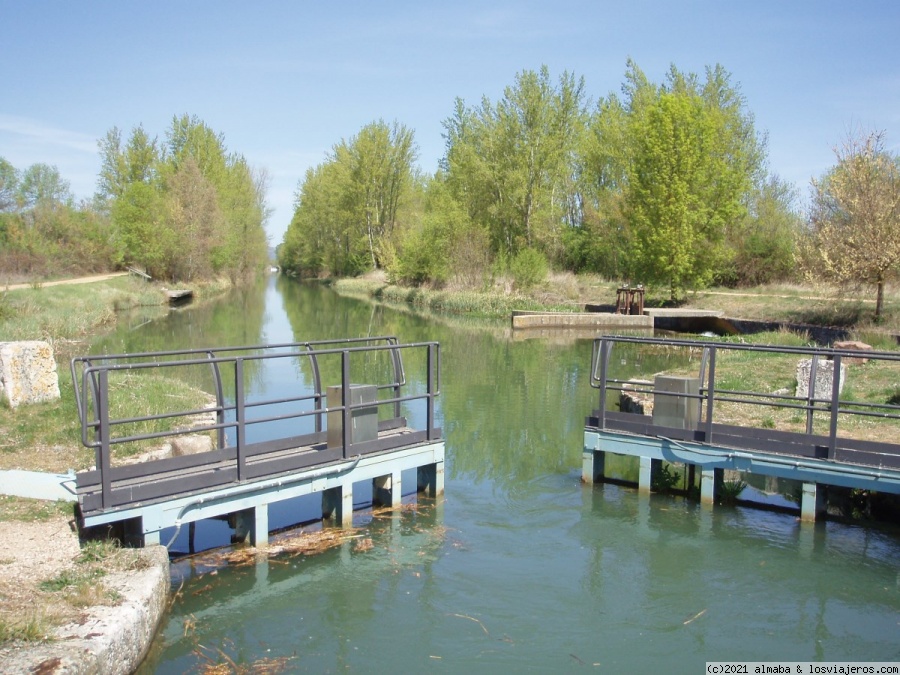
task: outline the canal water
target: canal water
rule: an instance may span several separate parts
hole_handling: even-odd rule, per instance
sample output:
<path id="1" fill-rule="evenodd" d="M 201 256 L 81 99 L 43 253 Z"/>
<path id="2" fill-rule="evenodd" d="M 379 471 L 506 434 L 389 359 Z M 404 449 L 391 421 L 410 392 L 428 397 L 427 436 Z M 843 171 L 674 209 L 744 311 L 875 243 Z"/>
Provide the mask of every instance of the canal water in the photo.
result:
<path id="1" fill-rule="evenodd" d="M 268 343 L 392 334 L 404 342 L 438 340 L 442 347 L 442 386 L 438 416 L 446 440 L 445 497 L 435 500 L 409 495 L 394 514 L 356 512 L 357 538 L 317 555 L 282 556 L 248 564 L 225 564 L 205 556 L 174 561 L 172 607 L 141 673 L 194 673 L 219 663 L 257 671 L 389 673 L 427 671 L 455 673 L 540 672 L 564 671 L 701 673 L 705 661 L 900 661 L 900 529 L 829 522 L 802 526 L 795 515 L 738 507 L 704 508 L 679 496 L 639 496 L 635 489 L 613 485 L 584 485 L 579 482 L 584 421 L 598 397 L 589 385 L 590 340 L 518 337 L 505 324 L 418 313 L 340 296 L 325 288 L 273 277 L 261 288 L 239 292 L 219 303 L 174 312 L 162 320 L 128 326 L 94 346 L 95 353 Z M 227 543 L 230 531 L 223 522 L 197 528 L 200 547 Z M 187 550 L 186 533 L 181 532 L 172 549 Z M 274 387 L 284 374 L 270 373 Z M 294 514 L 315 507 L 301 503 Z"/>

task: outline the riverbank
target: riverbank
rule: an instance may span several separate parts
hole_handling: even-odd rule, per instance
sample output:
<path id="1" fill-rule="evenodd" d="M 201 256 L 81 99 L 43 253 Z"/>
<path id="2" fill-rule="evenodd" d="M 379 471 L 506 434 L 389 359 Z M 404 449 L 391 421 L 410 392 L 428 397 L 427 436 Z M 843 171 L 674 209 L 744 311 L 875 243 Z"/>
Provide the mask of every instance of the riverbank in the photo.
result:
<path id="1" fill-rule="evenodd" d="M 805 326 L 834 329 L 842 332 L 847 339 L 861 340 L 879 348 L 897 348 L 891 334 L 900 333 L 900 287 L 891 286 L 886 289 L 883 320 L 876 325 L 873 321 L 874 301 L 863 292 L 851 296 L 845 289 L 818 285 L 814 287 L 779 284 L 738 290 L 715 288 L 689 293 L 678 307 L 684 310 L 720 311 L 732 320 L 767 324 L 771 330 L 781 326 Z M 618 285 L 591 275 L 555 274 L 527 294 L 515 291 L 509 283 L 499 282 L 486 291 L 400 287 L 389 283 L 383 274 L 371 274 L 364 277 L 334 280 L 331 286 L 340 293 L 365 296 L 386 302 L 410 304 L 434 311 L 508 319 L 513 311 L 530 310 L 582 312 L 589 307 L 614 312 Z M 647 288 L 645 308 L 669 306 L 666 297 Z"/>
<path id="2" fill-rule="evenodd" d="M 69 520 L 59 516 L 46 521 L 30 522 L 0 522 L 0 539 L 16 544 L 6 548 L 2 558 L 3 580 L 0 584 L 4 606 L 15 605 L 28 633 L 18 638 L 0 641 L 0 673 L 84 673 L 125 674 L 133 672 L 143 660 L 169 602 L 170 580 L 168 554 L 162 546 L 140 549 L 81 548 Z M 6 619 L 0 621 L 0 635 L 11 630 Z"/>
<path id="3" fill-rule="evenodd" d="M 8 544 L 0 556 L 0 673 L 26 672 L 46 661 L 44 672 L 129 673 L 140 663 L 166 606 L 169 580 L 166 550 L 108 552 L 100 559 L 81 546 L 74 525 L 73 504 L 0 496 L 0 538 Z M 67 361 L 91 339 L 114 328 L 120 312 L 142 307 L 161 316 L 169 311 L 168 300 L 159 285 L 121 276 L 30 284 L 0 289 L 0 341 L 45 339 L 54 347 L 62 397 L 55 401 L 12 409 L 0 405 L 0 469 L 63 472 L 92 464 L 94 453 L 82 447 Z M 218 296 L 232 286 L 226 280 L 196 286 L 200 300 Z M 169 385 L 165 395 L 174 393 Z"/>

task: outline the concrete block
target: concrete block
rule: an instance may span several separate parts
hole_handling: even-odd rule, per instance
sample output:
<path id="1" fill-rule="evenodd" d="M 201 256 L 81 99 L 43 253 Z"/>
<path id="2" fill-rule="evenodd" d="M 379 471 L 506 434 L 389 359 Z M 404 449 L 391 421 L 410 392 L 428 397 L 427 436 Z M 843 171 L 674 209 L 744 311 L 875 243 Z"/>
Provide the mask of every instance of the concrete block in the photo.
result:
<path id="1" fill-rule="evenodd" d="M 830 400 L 832 395 L 834 362 L 826 359 L 819 359 L 816 370 L 816 374 L 813 391 L 816 399 Z M 811 359 L 803 359 L 797 365 L 797 380 L 796 397 L 807 398 L 810 391 Z M 840 370 L 839 394 L 843 389 L 846 379 L 846 365 L 842 362 Z"/>
<path id="2" fill-rule="evenodd" d="M 36 403 L 59 399 L 60 395 L 56 361 L 52 349 L 46 341 L 0 342 L 0 391 L 12 409 L 21 405 Z"/>
<path id="3" fill-rule="evenodd" d="M 872 351 L 872 345 L 859 341 L 835 341 L 832 346 L 836 350 L 865 351 Z M 841 362 L 848 365 L 861 365 L 866 363 L 870 360 L 865 357 L 842 357 Z"/>
<path id="4" fill-rule="evenodd" d="M 196 434 L 190 434 L 174 437 L 171 442 L 172 456 L 179 457 L 213 451 L 213 444 L 212 440 L 209 436 Z"/>

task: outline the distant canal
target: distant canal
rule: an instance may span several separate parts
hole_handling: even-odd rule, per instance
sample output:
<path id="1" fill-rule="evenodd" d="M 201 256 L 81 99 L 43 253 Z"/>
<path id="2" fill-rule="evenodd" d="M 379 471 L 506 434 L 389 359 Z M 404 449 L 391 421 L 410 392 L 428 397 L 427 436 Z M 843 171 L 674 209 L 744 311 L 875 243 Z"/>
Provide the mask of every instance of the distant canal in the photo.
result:
<path id="1" fill-rule="evenodd" d="M 393 333 L 405 342 L 439 340 L 444 351 L 439 416 L 446 440 L 446 495 L 436 502 L 408 496 L 406 507 L 391 517 L 358 512 L 359 539 L 318 555 L 274 558 L 267 562 L 227 566 L 191 558 L 173 564 L 174 603 L 142 673 L 202 672 L 205 666 L 231 662 L 261 668 L 283 665 L 283 672 L 438 673 L 549 672 L 584 668 L 602 672 L 702 672 L 704 661 L 900 661 L 900 529 L 827 523 L 801 526 L 794 515 L 732 507 L 706 509 L 676 496 L 639 497 L 635 490 L 610 485 L 584 486 L 579 482 L 584 418 L 597 397 L 588 384 L 590 341 L 520 340 L 510 334 L 505 323 L 421 315 L 339 296 L 327 289 L 274 278 L 257 289 L 239 292 L 213 305 L 174 312 L 164 319 L 126 327 L 93 348 L 113 352 L 268 343 Z M 223 522 L 198 528 L 199 546 L 227 543 L 229 530 Z M 283 372 L 261 376 L 259 386 L 285 386 Z M 187 532 L 181 532 L 172 549 L 187 550 Z"/>

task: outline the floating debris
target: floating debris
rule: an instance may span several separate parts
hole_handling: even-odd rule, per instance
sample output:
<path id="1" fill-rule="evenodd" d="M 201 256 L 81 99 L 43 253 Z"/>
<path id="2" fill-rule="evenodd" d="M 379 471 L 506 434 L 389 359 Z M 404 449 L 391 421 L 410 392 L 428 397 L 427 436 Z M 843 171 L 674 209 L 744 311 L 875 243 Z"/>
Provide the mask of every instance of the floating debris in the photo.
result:
<path id="1" fill-rule="evenodd" d="M 296 658 L 296 656 L 272 658 L 264 658 L 248 663 L 237 663 L 222 648 L 211 649 L 199 644 L 193 653 L 203 660 L 197 671 L 203 675 L 273 675 L 287 671 L 289 662 Z"/>

